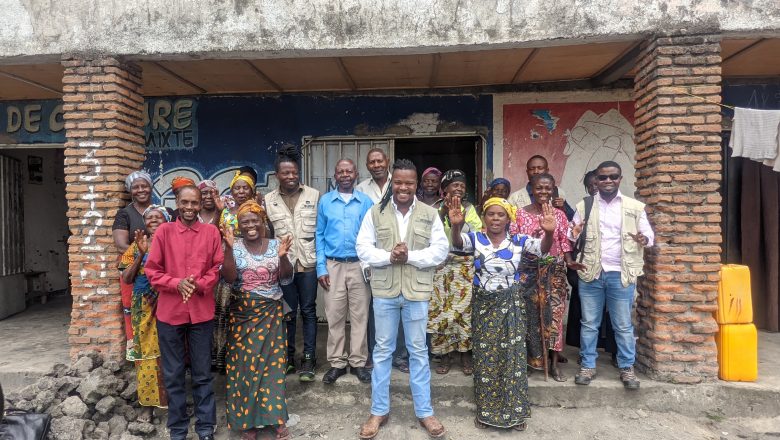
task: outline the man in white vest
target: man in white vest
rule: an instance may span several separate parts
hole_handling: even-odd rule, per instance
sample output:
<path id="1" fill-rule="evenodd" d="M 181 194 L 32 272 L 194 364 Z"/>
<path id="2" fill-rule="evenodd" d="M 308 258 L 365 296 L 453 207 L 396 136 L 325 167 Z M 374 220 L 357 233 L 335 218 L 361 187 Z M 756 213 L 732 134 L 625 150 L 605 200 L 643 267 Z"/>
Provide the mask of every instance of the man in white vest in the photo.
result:
<path id="1" fill-rule="evenodd" d="M 430 371 L 426 338 L 429 299 L 433 290 L 433 275 L 436 267 L 446 259 L 449 245 L 442 223 L 436 210 L 416 200 L 417 172 L 414 164 L 402 158 L 394 164 L 391 179 L 392 196 L 387 195 L 365 215 L 358 235 L 356 246 L 358 256 L 363 263 L 371 267 L 371 280 L 376 328 L 376 344 L 373 355 L 374 367 L 372 374 L 371 415 L 361 428 L 359 435 L 360 439 L 373 439 L 388 419 L 390 410 L 390 383 L 392 355 L 395 348 L 399 322 L 404 323 L 406 347 L 409 353 L 410 383 L 416 417 L 432 438 L 441 438 L 446 430 L 433 414 L 430 392 Z"/>
<path id="2" fill-rule="evenodd" d="M 301 367 L 298 371 L 300 382 L 313 382 L 316 365 L 316 343 L 317 323 L 316 308 L 317 286 L 315 243 L 315 237 L 319 191 L 300 183 L 299 153 L 295 147 L 288 147 L 278 152 L 275 166 L 276 176 L 280 186 L 265 197 L 265 204 L 268 216 L 277 238 L 291 234 L 293 242 L 288 255 L 294 269 L 294 278 L 291 284 L 282 286 L 284 300 L 292 310 L 287 316 L 287 338 L 288 360 L 287 373 L 294 373 L 296 369 L 294 360 L 297 316 L 299 308 L 302 314 L 304 347 Z"/>
<path id="3" fill-rule="evenodd" d="M 622 174 L 621 166 L 612 160 L 600 164 L 596 170 L 598 193 L 592 197 L 592 202 L 587 198 L 578 204 L 573 218 L 574 226 L 570 238 L 575 239 L 584 233 L 580 262 L 577 267 L 579 278 L 579 294 L 582 308 L 580 353 L 581 367 L 575 378 L 577 384 L 588 385 L 596 374 L 597 341 L 605 303 L 611 319 L 618 350 L 617 359 L 621 380 L 627 389 L 638 389 L 640 385 L 633 368 L 636 352 L 636 344 L 631 316 L 637 277 L 643 274 L 644 248 L 653 245 L 654 233 L 648 221 L 644 204 L 622 194 L 619 190 Z"/>

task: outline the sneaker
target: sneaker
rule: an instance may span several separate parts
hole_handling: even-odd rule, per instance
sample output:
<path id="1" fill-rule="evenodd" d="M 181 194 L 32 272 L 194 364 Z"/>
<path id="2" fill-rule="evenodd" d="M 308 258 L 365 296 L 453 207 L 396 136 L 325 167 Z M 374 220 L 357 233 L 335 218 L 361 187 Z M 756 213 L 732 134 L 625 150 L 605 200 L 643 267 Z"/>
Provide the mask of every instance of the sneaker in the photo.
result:
<path id="1" fill-rule="evenodd" d="M 296 371 L 295 361 L 293 355 L 288 355 L 288 359 L 285 374 L 294 374 Z"/>
<path id="2" fill-rule="evenodd" d="M 633 367 L 620 368 L 620 380 L 622 381 L 625 388 L 631 390 L 635 390 L 640 388 L 640 382 L 635 374 Z"/>
<path id="3" fill-rule="evenodd" d="M 312 354 L 304 354 L 304 357 L 299 370 L 298 369 L 299 377 L 300 382 L 312 382 L 315 376 L 316 360 Z"/>
<path id="4" fill-rule="evenodd" d="M 589 385 L 592 380 L 596 375 L 596 368 L 589 368 L 581 367 L 575 377 L 575 383 L 579 385 Z"/>

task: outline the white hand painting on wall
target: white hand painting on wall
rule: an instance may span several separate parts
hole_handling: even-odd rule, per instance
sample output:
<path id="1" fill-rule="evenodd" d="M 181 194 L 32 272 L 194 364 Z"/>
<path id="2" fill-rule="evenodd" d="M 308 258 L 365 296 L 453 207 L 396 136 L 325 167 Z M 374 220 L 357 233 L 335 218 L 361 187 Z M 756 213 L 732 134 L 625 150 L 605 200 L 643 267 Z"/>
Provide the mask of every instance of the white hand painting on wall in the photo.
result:
<path id="1" fill-rule="evenodd" d="M 564 150 L 566 161 L 561 186 L 571 200 L 579 200 L 586 195 L 582 182 L 585 173 L 596 168 L 602 161 L 616 161 L 623 169 L 623 178 L 620 189 L 622 193 L 633 197 L 635 189 L 635 179 L 634 159 L 636 150 L 633 138 L 633 128 L 630 122 L 616 109 L 612 109 L 600 115 L 590 110 L 586 111 L 566 134 L 567 140 Z"/>
<path id="2" fill-rule="evenodd" d="M 204 179 L 198 170 L 190 167 L 177 167 L 163 173 L 162 175 L 155 178 L 153 188 L 154 194 L 160 201 L 162 205 L 175 209 L 175 198 L 171 190 L 171 182 L 173 178 L 178 176 L 187 177 L 193 179 L 196 183 Z M 239 167 L 228 167 L 217 171 L 207 178 L 216 182 L 222 196 L 229 193 L 229 185 Z M 256 185 L 256 190 L 265 194 L 271 191 L 277 187 L 278 183 L 276 179 L 269 178 L 276 173 L 268 172 L 264 176 L 260 176 L 260 180 Z"/>

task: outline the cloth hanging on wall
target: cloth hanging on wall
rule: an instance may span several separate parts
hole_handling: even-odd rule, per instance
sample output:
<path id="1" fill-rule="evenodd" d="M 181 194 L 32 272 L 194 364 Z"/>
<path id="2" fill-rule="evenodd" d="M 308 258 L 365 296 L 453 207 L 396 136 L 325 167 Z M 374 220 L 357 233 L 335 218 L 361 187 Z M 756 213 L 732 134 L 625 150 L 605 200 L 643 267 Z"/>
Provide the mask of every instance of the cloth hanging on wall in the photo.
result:
<path id="1" fill-rule="evenodd" d="M 736 107 L 734 111 L 734 116 L 730 142 L 732 150 L 732 157 L 742 157 L 763 163 L 776 171 L 780 171 L 780 160 L 777 160 L 780 155 L 780 110 L 761 110 Z"/>

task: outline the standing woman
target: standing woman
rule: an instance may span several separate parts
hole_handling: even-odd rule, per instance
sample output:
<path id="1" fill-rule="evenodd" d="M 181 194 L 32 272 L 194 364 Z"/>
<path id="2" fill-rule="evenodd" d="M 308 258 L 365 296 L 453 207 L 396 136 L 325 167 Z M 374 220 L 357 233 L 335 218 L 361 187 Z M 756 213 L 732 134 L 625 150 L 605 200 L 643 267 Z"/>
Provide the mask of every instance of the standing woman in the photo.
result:
<path id="1" fill-rule="evenodd" d="M 144 408 L 137 419 L 142 422 L 151 422 L 154 407 L 167 407 L 167 397 L 163 383 L 156 320 L 157 293 L 152 287 L 144 272 L 144 267 L 152 238 L 159 225 L 172 219 L 166 209 L 158 205 L 150 205 L 143 213 L 146 233 L 136 229 L 133 242 L 121 257 L 119 265 L 123 281 L 132 286 L 130 313 L 132 325 L 134 343 L 133 348 L 127 351 L 125 359 L 135 363 L 137 374 L 137 393 L 140 405 Z"/>
<path id="2" fill-rule="evenodd" d="M 441 186 L 442 172 L 438 169 L 434 167 L 429 167 L 422 172 L 420 183 L 417 194 L 418 200 L 430 206 L 438 209 L 443 201 Z"/>
<path id="3" fill-rule="evenodd" d="M 241 238 L 237 237 L 233 230 L 229 228 L 222 230 L 226 251 L 222 271 L 223 278 L 235 287 L 235 297 L 230 308 L 230 330 L 228 339 L 226 400 L 227 420 L 230 429 L 243 431 L 242 440 L 255 440 L 259 428 L 276 425 L 276 440 L 287 440 L 291 437 L 285 423 L 288 418 L 285 393 L 285 371 L 287 363 L 286 332 L 283 313 L 281 284 L 288 284 L 292 281 L 293 269 L 287 255 L 292 243 L 291 238 L 286 235 L 281 241 L 266 238 L 266 211 L 252 199 L 242 204 L 236 214 Z"/>
<path id="4" fill-rule="evenodd" d="M 446 262 L 436 270 L 433 280 L 434 288 L 429 307 L 428 333 L 431 333 L 432 354 L 441 356 L 440 364 L 435 370 L 437 374 L 446 374 L 450 371 L 452 351 L 461 353 L 462 372 L 470 376 L 473 372 L 473 364 L 470 351 L 472 347 L 471 340 L 472 283 L 474 275 L 473 255 L 459 251 L 450 251 Z M 445 233 L 451 241 L 449 214 L 450 207 L 454 199 L 458 199 L 458 207 L 463 213 L 466 220 L 461 232 L 474 232 L 482 229 L 482 223 L 473 205 L 465 201 L 466 191 L 466 174 L 459 170 L 449 170 L 443 175 L 442 186 L 445 196 L 439 212 L 444 225 Z"/>
<path id="5" fill-rule="evenodd" d="M 150 175 L 144 171 L 135 171 L 128 176 L 125 181 L 126 190 L 130 193 L 132 202 L 118 211 L 112 227 L 112 234 L 115 245 L 120 254 L 125 253 L 134 240 L 137 231 L 145 231 L 146 226 L 142 215 L 152 203 L 152 180 Z M 132 325 L 130 315 L 131 300 L 133 289 L 133 283 L 126 283 L 120 276 L 120 290 L 123 309 L 126 339 L 128 352 L 133 349 L 133 340 Z"/>
<path id="6" fill-rule="evenodd" d="M 565 337 L 563 326 L 568 291 L 567 276 L 567 267 L 576 270 L 579 266 L 571 256 L 572 247 L 567 237 L 568 223 L 565 212 L 560 209 L 552 209 L 556 223 L 552 236 L 553 242 L 549 253 L 551 258 L 543 260 L 534 258 L 524 259 L 527 263 L 529 272 L 538 272 L 538 283 L 529 283 L 526 291 L 528 324 L 528 364 L 535 369 L 544 369 L 544 347 L 549 350 L 552 361 L 550 373 L 555 381 L 562 382 L 567 380 L 558 367 L 559 362 L 563 361 L 561 354 Z M 534 236 L 538 236 L 543 229 L 542 222 L 546 208 L 551 207 L 556 186 L 554 178 L 548 173 L 534 175 L 531 179 L 530 186 L 534 202 L 518 211 L 516 224 L 511 232 Z"/>
<path id="7" fill-rule="evenodd" d="M 212 180 L 203 180 L 197 184 L 197 186 L 201 193 L 201 210 L 199 214 L 199 220 L 203 223 L 211 224 L 217 226 L 221 215 L 220 211 L 217 207 L 217 201 L 219 198 L 219 193 L 216 183 Z"/>
<path id="8" fill-rule="evenodd" d="M 213 338 L 212 367 L 221 373 L 225 374 L 225 359 L 227 346 L 228 326 L 228 312 L 232 290 L 231 284 L 223 279 L 217 285 L 215 292 L 215 322 Z M 242 237 L 238 223 L 238 210 L 242 204 L 255 198 L 255 182 L 248 172 L 243 173 L 239 170 L 235 174 L 230 184 L 230 194 L 234 203 L 222 208 L 219 219 L 219 226 L 220 230 L 232 231 L 236 237 Z"/>
<path id="9" fill-rule="evenodd" d="M 475 266 L 472 323 L 475 368 L 474 379 L 477 410 L 475 424 L 476 428 L 497 427 L 524 431 L 531 412 L 527 394 L 526 349 L 526 329 L 535 323 L 526 321 L 525 310 L 526 304 L 522 296 L 519 282 L 526 275 L 518 271 L 524 253 L 539 257 L 549 250 L 553 242 L 552 233 L 557 228 L 552 206 L 544 205 L 541 226 L 544 232 L 542 240 L 524 235 L 507 235 L 510 223 L 514 222 L 516 208 L 504 199 L 492 198 L 484 202 L 485 232 L 461 232 L 465 220 L 457 199 L 453 202 L 449 216 L 452 223 L 452 246 L 475 255 Z"/>

